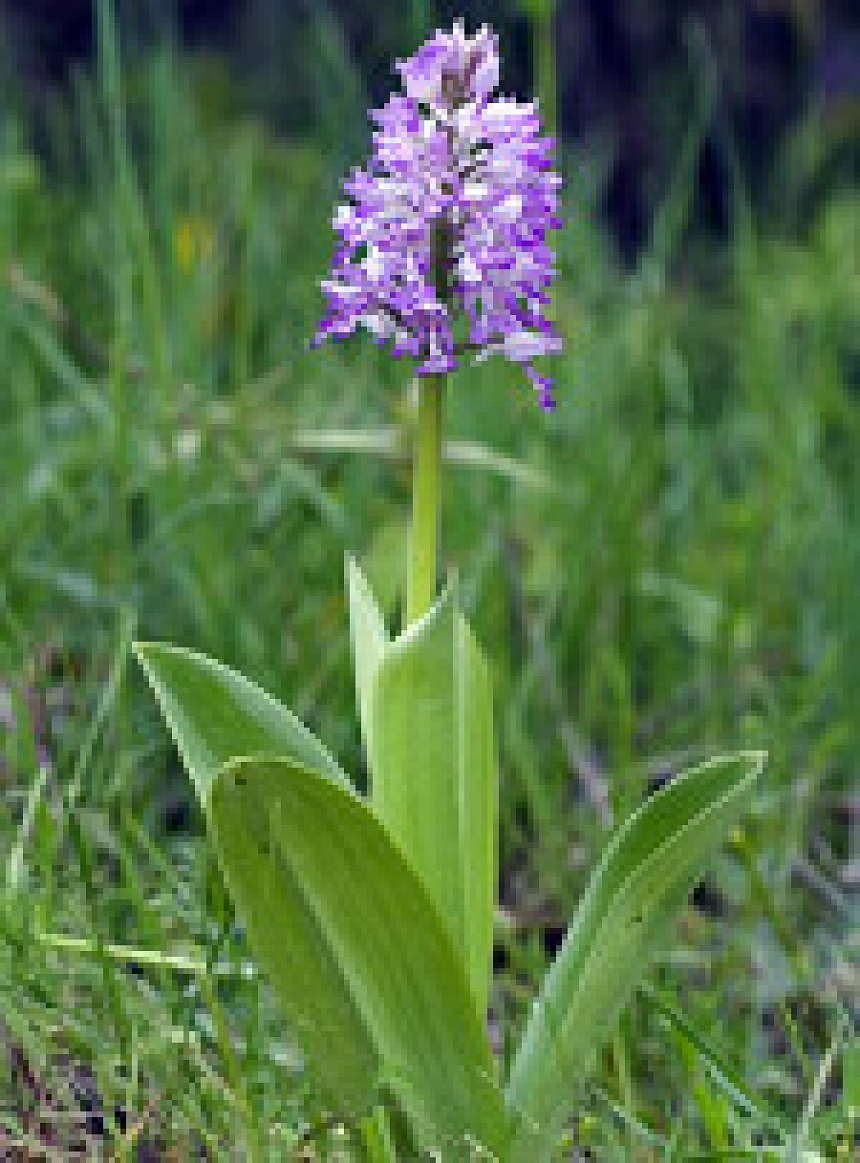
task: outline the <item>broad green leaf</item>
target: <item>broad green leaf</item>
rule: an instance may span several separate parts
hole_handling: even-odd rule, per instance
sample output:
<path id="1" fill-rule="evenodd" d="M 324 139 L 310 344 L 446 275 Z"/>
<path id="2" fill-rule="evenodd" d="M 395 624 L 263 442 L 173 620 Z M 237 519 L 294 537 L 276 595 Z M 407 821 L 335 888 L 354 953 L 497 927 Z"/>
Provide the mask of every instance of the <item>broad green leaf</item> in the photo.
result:
<path id="1" fill-rule="evenodd" d="M 475 1008 L 462 964 L 426 889 L 368 806 L 344 784 L 301 768 L 287 760 L 261 759 L 233 761 L 209 785 L 205 808 L 227 880 L 256 956 L 305 1042 L 314 1046 L 316 1070 L 329 1074 L 339 1108 L 363 1113 L 380 1093 L 390 1092 L 408 1117 L 422 1148 L 439 1150 L 441 1158 L 468 1159 L 474 1142 L 503 1157 L 506 1134 L 504 1101 L 496 1082 L 482 1017 Z"/>
<path id="2" fill-rule="evenodd" d="M 354 559 L 348 557 L 347 562 L 347 580 L 349 599 L 351 636 L 361 728 L 367 752 L 368 766 L 372 763 L 374 753 L 371 743 L 372 721 L 371 707 L 372 693 L 379 664 L 389 641 L 384 621 L 366 580 Z M 371 767 L 371 789 L 374 786 Z"/>
<path id="3" fill-rule="evenodd" d="M 209 782 L 226 762 L 234 758 L 267 755 L 288 757 L 303 766 L 344 781 L 346 777 L 330 753 L 290 711 L 248 679 L 218 662 L 192 651 L 166 644 L 135 642 L 134 651 L 149 679 L 188 771 L 195 783 L 201 800 L 206 800 Z"/>
<path id="4" fill-rule="evenodd" d="M 497 775 L 492 719 L 492 690 L 488 668 L 466 623 L 456 608 L 456 590 L 450 589 L 429 612 L 389 646 L 378 663 L 371 704 L 372 725 L 367 737 L 373 783 L 372 803 L 376 812 L 427 884 L 465 962 L 479 1013 L 486 1012 L 492 949 L 492 930 L 496 867 Z"/>
<path id="5" fill-rule="evenodd" d="M 762 753 L 745 753 L 732 757 L 715 759 L 678 777 L 652 797 L 617 830 L 587 888 L 562 947 L 543 984 L 512 1068 L 506 1096 L 510 1115 L 517 1121 L 509 1163 L 530 1163 L 559 1132 L 577 1084 L 583 1080 L 618 1013 L 636 987 L 645 968 L 702 870 L 705 860 L 741 816 L 765 759 Z"/>
<path id="6" fill-rule="evenodd" d="M 147 675 L 202 804 L 208 804 L 211 783 L 225 763 L 241 756 L 278 755 L 347 782 L 329 753 L 288 710 L 243 676 L 204 656 L 183 649 L 156 643 L 135 643 L 134 650 Z M 290 912 L 272 922 L 292 954 L 291 979 L 297 1001 L 318 985 L 317 1025 L 311 1022 L 299 1032 L 321 1084 L 332 1098 L 341 1097 L 350 1105 L 365 1100 L 374 1058 L 367 1050 L 362 1027 L 349 1000 L 344 998 L 337 973 L 319 962 L 316 930 L 297 901 Z M 333 1056 L 331 1038 L 334 1029 L 344 1052 Z"/>
<path id="7" fill-rule="evenodd" d="M 379 1100 L 381 1086 L 400 1096 L 412 1087 L 427 1105 L 422 1121 L 461 1134 L 465 1127 L 490 1138 L 489 1124 L 500 1127 L 501 1097 L 491 1084 L 493 1070 L 482 1022 L 470 998 L 462 965 L 422 883 L 355 795 L 332 757 L 290 712 L 244 677 L 201 655 L 163 644 L 134 645 L 205 809 L 227 879 L 254 948 L 309 1059 L 318 1086 L 339 1111 L 360 1115 Z M 236 764 L 226 772 L 226 762 L 254 756 L 282 756 L 242 783 Z M 408 1106 L 415 1119 L 421 1104 L 413 1097 Z M 253 847 L 263 841 L 270 847 L 266 858 Z M 449 1059 L 462 1054 L 462 1064 L 456 1068 Z M 444 1075 L 454 1094 L 448 1102 Z M 302 833 L 293 843 L 292 828 Z"/>
<path id="8" fill-rule="evenodd" d="M 480 1013 L 486 1014 L 492 963 L 495 900 L 497 877 L 498 795 L 498 774 L 493 721 L 492 679 L 485 659 L 466 620 L 458 614 L 455 624 L 455 679 L 457 686 L 457 727 L 459 734 L 457 749 L 459 785 L 460 849 L 464 899 L 464 934 L 467 968 Z"/>

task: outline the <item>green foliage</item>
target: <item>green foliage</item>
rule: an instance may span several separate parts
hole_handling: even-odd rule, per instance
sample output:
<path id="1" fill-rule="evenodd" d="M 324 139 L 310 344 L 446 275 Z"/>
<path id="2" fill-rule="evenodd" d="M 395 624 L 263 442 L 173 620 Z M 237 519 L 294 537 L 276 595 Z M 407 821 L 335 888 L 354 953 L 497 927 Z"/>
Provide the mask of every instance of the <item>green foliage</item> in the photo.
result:
<path id="1" fill-rule="evenodd" d="M 224 872 L 253 948 L 309 1056 L 316 1079 L 340 1113 L 358 1123 L 387 1090 L 406 1113 L 420 1145 L 466 1158 L 475 1142 L 512 1162 L 552 1148 L 569 1110 L 571 1077 L 587 1075 L 604 1038 L 685 899 L 702 861 L 745 811 L 763 756 L 713 761 L 679 778 L 623 824 L 594 875 L 525 1031 L 505 1097 L 517 1127 L 510 1142 L 484 1032 L 485 918 L 492 915 L 492 843 L 481 839 L 494 824 L 495 774 L 486 670 L 449 592 L 370 667 L 357 670 L 373 683 L 368 697 L 375 813 L 353 794 L 327 754 L 286 710 L 245 680 L 204 658 L 175 648 L 139 645 L 136 649 L 195 784 Z M 379 652 L 380 616 L 355 565 L 351 566 L 356 642 Z M 312 762 L 327 775 L 298 765 Z"/>
<path id="2" fill-rule="evenodd" d="M 195 782 L 198 796 L 205 803 L 209 798 L 209 782 L 227 762 L 238 757 L 271 756 L 288 757 L 296 764 L 345 783 L 347 778 L 320 742 L 285 708 L 245 678 L 209 659 L 191 652 L 157 643 L 136 643 L 134 649 L 156 694 L 187 769 Z"/>
<path id="3" fill-rule="evenodd" d="M 642 971 L 666 939 L 668 927 L 683 904 L 708 855 L 746 811 L 765 757 L 752 754 L 709 762 L 680 776 L 626 820 L 614 835 L 586 889 L 567 936 L 537 998 L 512 1069 L 506 1097 L 512 1113 L 520 1120 L 509 1155 L 512 1161 L 534 1159 L 557 1138 L 569 1110 L 571 1081 L 583 1078 L 622 1007 L 640 982 Z"/>
<path id="4" fill-rule="evenodd" d="M 410 1116 L 428 1147 L 442 1134 L 464 1142 L 470 1137 L 497 1150 L 503 1124 L 486 1038 L 460 962 L 425 890 L 377 820 L 351 791 L 324 751 L 286 711 L 242 678 L 188 652 L 140 645 L 137 650 L 197 788 L 227 880 L 254 949 L 311 1060 L 313 1076 L 339 1113 L 357 1120 L 389 1091 Z"/>
<path id="5" fill-rule="evenodd" d="M 271 974 L 279 994 L 302 1012 L 298 1038 L 323 1043 L 315 1058 L 333 1078 L 332 1103 L 339 1114 L 356 1104 L 391 1095 L 407 1114 L 422 1148 L 441 1150 L 452 1159 L 469 1157 L 469 1142 L 502 1154 L 505 1126 L 486 1037 L 460 962 L 423 886 L 371 812 L 339 786 L 274 759 L 232 764 L 214 784 L 210 805 L 214 839 L 254 949 Z M 341 977 L 340 992 L 351 999 L 356 1017 L 366 1027 L 355 1062 L 354 1089 L 340 1087 L 340 1069 L 351 1057 L 353 1023 L 320 1000 L 328 984 L 327 959 Z M 285 900 L 284 885 L 300 895 L 316 929 L 306 947 L 313 956 L 313 974 L 307 978 L 292 973 L 295 936 L 303 931 Z"/>
<path id="6" fill-rule="evenodd" d="M 492 927 L 495 896 L 498 781 L 492 725 L 492 692 L 488 670 L 466 622 L 458 611 L 456 587 L 451 587 L 428 613 L 393 642 L 382 647 L 372 638 L 382 619 L 356 566 L 351 565 L 351 610 L 361 706 L 366 706 L 365 719 L 373 808 L 428 886 L 464 960 L 479 1014 L 486 1012 L 492 950 Z M 365 661 L 362 643 L 373 662 Z"/>
<path id="7" fill-rule="evenodd" d="M 86 1087 L 105 1130 L 90 1135 L 91 1154 L 121 1143 L 120 1109 L 134 1142 L 240 1156 L 264 1127 L 273 1157 L 347 1149 L 304 1073 L 268 989 L 255 972 L 170 742 L 138 677 L 124 666 L 122 614 L 133 609 L 137 636 L 181 641 L 251 675 L 311 725 L 341 768 L 365 777 L 342 590 L 343 552 L 359 552 L 388 626 L 396 626 L 403 593 L 404 444 L 352 437 L 401 427 L 407 370 L 363 344 L 308 355 L 331 238 L 327 217 L 343 167 L 342 93 L 363 132 L 364 111 L 332 51 L 326 124 L 289 141 L 236 114 L 236 93 L 221 63 L 162 52 L 124 68 L 120 139 L 108 132 L 107 76 L 78 73 L 65 96 L 48 101 L 47 153 L 38 159 L 5 105 L 0 133 L 0 355 L 4 369 L 0 423 L 0 736 L 2 868 L 18 886 L 0 909 L 0 1008 L 13 1071 L 0 1071 L 1 1136 L 42 1151 L 33 1108 L 67 1148 Z M 756 215 L 736 182 L 731 241 L 717 244 L 692 230 L 695 141 L 686 151 L 655 259 L 631 277 L 617 268 L 598 210 L 615 143 L 593 139 L 565 160 L 567 205 L 556 310 L 569 344 L 557 364 L 559 412 L 546 420 L 503 364 L 462 371 L 450 392 L 444 510 L 446 566 L 457 567 L 461 602 L 495 679 L 501 780 L 496 968 L 490 1001 L 501 1056 L 511 1057 L 564 918 L 572 914 L 607 839 L 605 820 L 623 821 L 657 782 L 710 754 L 767 747 L 770 757 L 744 827 L 744 844 L 723 851 L 649 977 L 668 1008 L 636 997 L 576 1102 L 569 1143 L 598 1157 L 714 1158 L 720 1140 L 751 1144 L 773 1108 L 798 1125 L 838 1024 L 840 1007 L 856 1003 L 856 759 L 858 744 L 858 399 L 857 190 L 831 167 L 818 179 L 829 127 L 818 117 L 787 148 L 772 202 L 797 191 L 791 218 Z M 824 1155 L 850 1150 L 838 1052 L 808 1131 Z M 6 727 L 6 683 L 35 691 L 33 709 Z M 25 756 L 47 744 L 52 766 L 44 782 Z M 134 1030 L 135 1061 L 123 1057 L 121 1031 Z M 90 854 L 91 894 L 80 876 L 82 849 Z"/>

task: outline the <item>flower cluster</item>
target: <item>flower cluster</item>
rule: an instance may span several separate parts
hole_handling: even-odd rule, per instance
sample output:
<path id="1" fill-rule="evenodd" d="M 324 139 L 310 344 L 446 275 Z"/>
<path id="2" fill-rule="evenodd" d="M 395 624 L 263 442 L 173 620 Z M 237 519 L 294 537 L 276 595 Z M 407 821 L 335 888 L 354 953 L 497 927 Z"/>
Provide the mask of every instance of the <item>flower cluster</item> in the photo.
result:
<path id="1" fill-rule="evenodd" d="M 533 368 L 534 358 L 560 350 L 561 341 L 546 313 L 554 267 L 546 232 L 561 225 L 557 212 L 559 178 L 552 168 L 553 139 L 543 136 L 536 106 L 495 95 L 499 77 L 498 40 L 485 26 L 471 39 L 457 23 L 450 34 L 439 32 L 409 59 L 397 64 L 405 92 L 393 95 L 383 109 L 372 114 L 376 126 L 370 163 L 354 171 L 345 187 L 350 202 L 340 207 L 333 224 L 339 236 L 331 277 L 321 284 L 329 305 L 315 340 L 344 337 L 361 326 L 383 343 L 392 340 L 394 355 L 410 354 L 418 360 L 418 374 L 444 373 L 455 369 L 459 355 L 472 351 L 479 360 L 496 351 L 524 366 L 545 408 L 553 407 L 552 382 Z"/>

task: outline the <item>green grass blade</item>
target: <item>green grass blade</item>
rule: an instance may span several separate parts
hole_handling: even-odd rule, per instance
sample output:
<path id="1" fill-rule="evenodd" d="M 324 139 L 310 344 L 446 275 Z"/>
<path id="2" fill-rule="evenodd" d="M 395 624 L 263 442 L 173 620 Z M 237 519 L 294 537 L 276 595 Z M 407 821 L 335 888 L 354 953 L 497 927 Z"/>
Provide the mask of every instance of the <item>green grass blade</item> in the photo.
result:
<path id="1" fill-rule="evenodd" d="M 546 978 L 513 1065 L 507 1095 L 510 1112 L 518 1121 L 510 1163 L 534 1159 L 542 1144 L 552 1140 L 562 1125 L 573 1086 L 591 1067 L 595 1055 L 619 1011 L 637 986 L 649 957 L 653 955 L 707 859 L 745 809 L 764 760 L 762 753 L 743 753 L 738 756 L 713 760 L 678 777 L 644 804 L 617 830 L 588 886 L 558 956 Z"/>
<path id="2" fill-rule="evenodd" d="M 86 413 L 101 425 L 107 427 L 113 422 L 110 403 L 77 365 L 73 359 L 57 340 L 51 329 L 39 322 L 23 317 L 20 323 L 22 330 L 32 344 L 37 355 L 47 371 L 56 378 L 57 382 L 81 408 Z"/>
<path id="3" fill-rule="evenodd" d="M 408 451 L 400 430 L 394 427 L 383 427 L 375 429 L 357 429 L 303 430 L 290 434 L 290 447 L 299 454 L 353 452 L 363 455 L 375 455 L 385 459 L 407 461 Z M 492 476 L 532 489 L 562 495 L 557 482 L 533 466 L 474 441 L 446 440 L 443 446 L 443 463 L 475 469 Z"/>
<path id="4" fill-rule="evenodd" d="M 713 1081 L 728 1098 L 740 1109 L 763 1125 L 784 1133 L 786 1129 L 782 1119 L 755 1096 L 737 1068 L 730 1062 L 725 1054 L 710 1040 L 676 1007 L 665 993 L 645 983 L 641 987 L 643 996 L 654 1009 L 690 1043 L 700 1057 Z"/>
<path id="5" fill-rule="evenodd" d="M 822 1105 L 825 1087 L 835 1064 L 836 1057 L 841 1048 L 849 1022 L 846 1014 L 842 1012 L 839 1016 L 826 1053 L 822 1056 L 813 1085 L 804 1104 L 803 1110 L 787 1155 L 787 1163 L 793 1163 L 803 1159 L 809 1145 L 810 1133 L 816 1114 Z"/>
<path id="6" fill-rule="evenodd" d="M 24 869 L 25 849 L 32 832 L 37 811 L 42 801 L 44 792 L 51 770 L 48 765 L 42 765 L 32 783 L 28 793 L 23 817 L 18 829 L 16 841 L 7 859 L 6 872 L 6 891 L 9 897 L 18 891 Z"/>

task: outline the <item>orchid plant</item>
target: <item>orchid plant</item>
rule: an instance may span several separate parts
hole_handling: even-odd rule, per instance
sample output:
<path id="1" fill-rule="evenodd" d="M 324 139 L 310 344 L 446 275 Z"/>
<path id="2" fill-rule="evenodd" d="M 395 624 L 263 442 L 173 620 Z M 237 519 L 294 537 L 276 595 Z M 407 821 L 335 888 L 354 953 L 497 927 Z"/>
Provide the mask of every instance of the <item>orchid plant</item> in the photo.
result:
<path id="1" fill-rule="evenodd" d="M 415 361 L 418 382 L 405 626 L 392 638 L 357 562 L 348 560 L 347 581 L 359 712 L 370 778 L 368 797 L 360 796 L 333 756 L 291 713 L 246 678 L 201 655 L 161 643 L 135 646 L 199 796 L 239 918 L 300 1044 L 315 1084 L 345 1124 L 352 1125 L 367 1159 L 480 1157 L 520 1163 L 552 1157 L 578 1084 L 713 849 L 740 818 L 764 758 L 756 753 L 716 759 L 674 779 L 615 829 L 534 1005 L 507 1078 L 489 1046 L 487 1019 L 493 940 L 498 785 L 490 670 L 458 605 L 456 581 L 437 594 L 443 402 L 451 374 L 466 354 L 481 360 L 497 352 L 524 367 L 544 408 L 553 407 L 552 383 L 533 363 L 562 345 L 547 308 L 554 267 L 547 233 L 560 225 L 552 140 L 542 134 L 537 107 L 500 96 L 497 39 L 486 27 L 470 38 L 458 24 L 397 66 L 404 87 L 376 114 L 372 159 L 350 177 L 334 223 L 339 239 L 330 278 L 322 284 L 329 304 L 316 340 L 365 330 Z"/>

